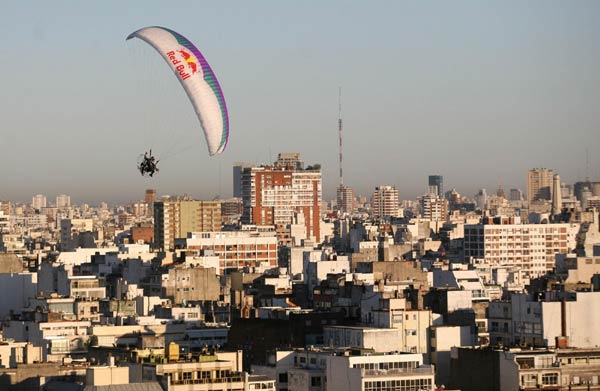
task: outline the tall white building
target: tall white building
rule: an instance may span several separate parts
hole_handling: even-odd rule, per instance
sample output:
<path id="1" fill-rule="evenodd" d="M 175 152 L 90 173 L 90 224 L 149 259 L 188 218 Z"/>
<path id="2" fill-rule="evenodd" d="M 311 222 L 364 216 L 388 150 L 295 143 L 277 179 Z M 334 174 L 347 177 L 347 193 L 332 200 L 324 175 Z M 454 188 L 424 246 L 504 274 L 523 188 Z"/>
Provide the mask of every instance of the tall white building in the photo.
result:
<path id="1" fill-rule="evenodd" d="M 465 257 L 483 259 L 493 266 L 519 266 L 527 278 L 535 278 L 543 275 L 555 267 L 555 253 L 570 253 L 576 247 L 576 236 L 580 225 L 567 223 L 557 224 L 496 224 L 483 222 L 483 224 L 475 224 L 465 225 L 464 231 Z"/>
<path id="2" fill-rule="evenodd" d="M 543 200 L 552 201 L 553 185 L 554 174 L 553 170 L 544 168 L 536 168 L 528 171 L 527 186 L 527 198 L 529 205 L 533 201 L 539 201 Z"/>
<path id="3" fill-rule="evenodd" d="M 478 210 L 485 210 L 487 203 L 488 196 L 486 190 L 487 189 L 480 189 L 478 193 L 474 196 Z"/>
<path id="4" fill-rule="evenodd" d="M 438 196 L 437 193 L 430 193 L 419 197 L 419 201 L 420 211 L 422 217 L 427 220 L 434 221 L 447 221 L 448 207 L 447 200 Z"/>
<path id="5" fill-rule="evenodd" d="M 71 203 L 71 201 L 70 196 L 62 194 L 63 195 L 58 195 L 56 198 L 56 207 L 60 208 L 65 207 L 70 207 Z"/>
<path id="6" fill-rule="evenodd" d="M 372 203 L 373 213 L 375 217 L 400 217 L 400 213 L 398 197 L 398 191 L 392 186 L 385 185 L 383 186 L 376 187 L 372 197 Z"/>
<path id="7" fill-rule="evenodd" d="M 39 194 L 32 197 L 32 205 L 33 209 L 39 210 L 43 208 L 47 207 L 47 197 L 41 194 Z"/>
<path id="8" fill-rule="evenodd" d="M 353 213 L 354 196 L 354 192 L 352 188 L 344 185 L 340 185 L 337 190 L 337 207 L 340 214 L 347 213 Z"/>
<path id="9" fill-rule="evenodd" d="M 557 173 L 553 179 L 552 203 L 552 214 L 559 214 L 562 209 L 562 195 L 560 177 Z"/>

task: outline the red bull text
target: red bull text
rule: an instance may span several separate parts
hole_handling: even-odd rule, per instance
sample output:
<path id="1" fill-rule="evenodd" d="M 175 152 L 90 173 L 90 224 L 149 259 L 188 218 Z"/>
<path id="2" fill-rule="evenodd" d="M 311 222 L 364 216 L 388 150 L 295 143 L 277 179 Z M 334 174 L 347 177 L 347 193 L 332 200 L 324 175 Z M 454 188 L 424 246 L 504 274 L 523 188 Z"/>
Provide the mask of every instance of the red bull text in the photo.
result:
<path id="1" fill-rule="evenodd" d="M 192 73 L 196 73 L 196 64 L 189 54 L 182 50 L 177 52 L 179 52 L 182 56 L 184 58 L 185 62 L 184 62 L 177 58 L 175 51 L 171 51 L 166 53 L 167 56 L 171 62 L 175 67 L 175 68 L 182 80 L 185 80 L 191 76 L 190 72 L 186 68 L 186 66 L 191 69 Z"/>

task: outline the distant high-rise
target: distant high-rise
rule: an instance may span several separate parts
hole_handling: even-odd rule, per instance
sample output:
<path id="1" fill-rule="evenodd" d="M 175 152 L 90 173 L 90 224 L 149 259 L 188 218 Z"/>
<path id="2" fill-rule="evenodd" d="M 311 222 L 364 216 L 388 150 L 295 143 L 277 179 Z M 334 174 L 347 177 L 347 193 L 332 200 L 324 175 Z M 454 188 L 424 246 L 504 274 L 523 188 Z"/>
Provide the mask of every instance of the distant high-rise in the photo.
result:
<path id="1" fill-rule="evenodd" d="M 354 197 L 354 193 L 352 188 L 347 186 L 341 185 L 337 190 L 337 204 L 338 210 L 340 214 L 347 213 L 353 213 Z"/>
<path id="2" fill-rule="evenodd" d="M 436 193 L 430 193 L 419 197 L 419 202 L 420 212 L 422 217 L 427 220 L 434 221 L 446 221 L 448 213 L 448 202 L 445 198 L 440 198 Z"/>
<path id="3" fill-rule="evenodd" d="M 572 186 L 568 184 L 564 183 L 562 183 L 560 188 L 561 190 L 561 196 L 563 200 L 569 198 L 570 198 L 574 195 L 573 194 Z"/>
<path id="4" fill-rule="evenodd" d="M 235 162 L 233 166 L 233 197 L 240 198 L 242 197 L 242 175 L 244 168 L 250 167 L 254 167 L 256 165 L 252 163 L 239 162 Z"/>
<path id="5" fill-rule="evenodd" d="M 174 200 L 176 201 L 160 201 L 154 202 L 154 232 L 155 248 L 167 251 L 174 249 L 174 243 L 175 239 L 186 238 L 189 232 L 216 231 L 220 231 L 222 222 L 220 201 Z"/>
<path id="6" fill-rule="evenodd" d="M 39 210 L 46 207 L 47 205 L 47 197 L 41 194 L 39 194 L 32 197 L 32 208 L 36 210 Z"/>
<path id="7" fill-rule="evenodd" d="M 56 198 L 56 207 L 60 208 L 69 207 L 70 207 L 71 203 L 71 201 L 70 196 L 62 194 L 63 195 L 58 195 Z"/>
<path id="8" fill-rule="evenodd" d="M 552 214 L 555 215 L 561 213 L 562 209 L 562 200 L 560 176 L 556 174 L 553 179 L 552 202 Z"/>
<path id="9" fill-rule="evenodd" d="M 496 196 L 500 198 L 506 198 L 506 195 L 502 185 L 499 185 L 499 186 L 496 192 Z"/>
<path id="10" fill-rule="evenodd" d="M 443 186 L 443 176 L 441 175 L 431 175 L 428 177 L 429 193 L 436 194 L 439 198 L 443 198 L 444 197 Z"/>
<path id="11" fill-rule="evenodd" d="M 553 170 L 544 168 L 536 168 L 528 171 L 527 186 L 527 199 L 529 204 L 534 201 L 539 201 L 543 200 L 552 201 L 552 194 L 554 174 Z"/>
<path id="12" fill-rule="evenodd" d="M 147 189 L 145 193 L 145 202 L 151 207 L 153 206 L 151 205 L 155 202 L 156 198 L 156 190 L 154 189 Z"/>
<path id="13" fill-rule="evenodd" d="M 488 196 L 486 190 L 487 189 L 480 189 L 478 193 L 474 197 L 476 202 L 477 208 L 482 211 L 485 210 L 487 203 Z"/>
<path id="14" fill-rule="evenodd" d="M 300 163 L 299 156 L 290 157 L 280 153 L 277 166 L 248 167 L 243 170 L 242 179 L 242 191 L 243 209 L 242 222 L 246 224 L 276 225 L 280 226 L 290 224 L 295 213 L 302 212 L 305 219 L 307 236 L 314 236 L 317 241 L 321 241 L 320 232 L 320 209 L 322 198 L 322 178 L 320 168 L 297 169 L 304 165 Z"/>
<path id="15" fill-rule="evenodd" d="M 145 193 L 146 213 L 147 216 L 150 217 L 153 215 L 153 206 L 156 199 L 156 190 L 154 189 L 147 189 Z"/>
<path id="16" fill-rule="evenodd" d="M 522 201 L 523 199 L 523 195 L 522 190 L 513 188 L 514 189 L 510 189 L 510 201 Z"/>
<path id="17" fill-rule="evenodd" d="M 392 186 L 383 186 L 376 187 L 372 197 L 372 203 L 373 213 L 375 217 L 383 218 L 384 217 L 400 217 L 398 191 Z"/>
<path id="18" fill-rule="evenodd" d="M 583 202 L 583 195 L 586 191 L 590 192 L 594 196 L 600 196 L 600 182 L 580 181 L 575 183 L 573 187 L 574 189 L 574 194 L 577 199 L 581 202 Z"/>

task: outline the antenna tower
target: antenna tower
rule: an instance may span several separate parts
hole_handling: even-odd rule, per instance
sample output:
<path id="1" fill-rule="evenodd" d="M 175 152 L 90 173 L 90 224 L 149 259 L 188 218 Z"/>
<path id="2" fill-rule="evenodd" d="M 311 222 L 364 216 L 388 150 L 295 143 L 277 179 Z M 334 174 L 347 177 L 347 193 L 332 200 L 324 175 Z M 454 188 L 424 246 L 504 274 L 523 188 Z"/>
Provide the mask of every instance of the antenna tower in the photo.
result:
<path id="1" fill-rule="evenodd" d="M 342 116 L 341 93 L 341 87 L 339 87 L 338 96 L 338 122 L 339 144 L 339 176 L 340 188 L 344 187 L 343 186 L 343 168 L 342 163 L 343 159 L 342 148 L 342 131 L 343 127 Z"/>

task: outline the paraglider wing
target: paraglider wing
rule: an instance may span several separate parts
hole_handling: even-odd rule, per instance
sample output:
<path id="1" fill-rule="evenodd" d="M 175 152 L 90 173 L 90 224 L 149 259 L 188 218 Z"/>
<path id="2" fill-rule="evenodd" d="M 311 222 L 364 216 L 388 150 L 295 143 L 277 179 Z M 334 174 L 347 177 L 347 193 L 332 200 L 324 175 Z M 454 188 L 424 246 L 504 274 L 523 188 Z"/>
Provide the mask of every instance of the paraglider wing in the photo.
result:
<path id="1" fill-rule="evenodd" d="M 126 39 L 139 38 L 151 45 L 165 60 L 169 65 L 185 90 L 194 108 L 205 134 L 210 156 L 222 153 L 227 146 L 229 131 L 229 120 L 225 101 L 220 86 L 214 73 L 202 54 L 189 40 L 176 32 L 162 27 L 147 27 L 136 31 L 129 35 Z"/>

